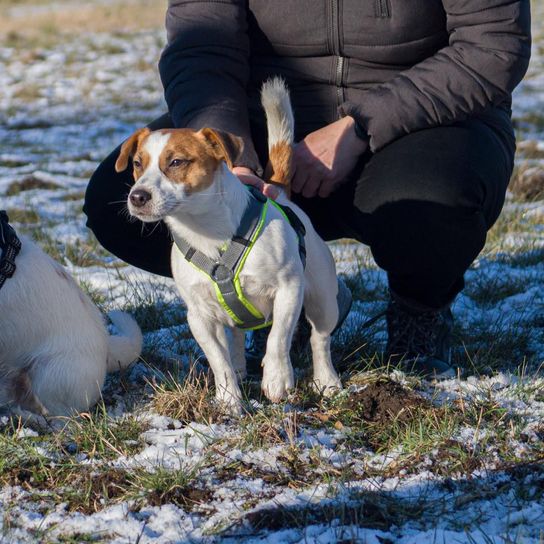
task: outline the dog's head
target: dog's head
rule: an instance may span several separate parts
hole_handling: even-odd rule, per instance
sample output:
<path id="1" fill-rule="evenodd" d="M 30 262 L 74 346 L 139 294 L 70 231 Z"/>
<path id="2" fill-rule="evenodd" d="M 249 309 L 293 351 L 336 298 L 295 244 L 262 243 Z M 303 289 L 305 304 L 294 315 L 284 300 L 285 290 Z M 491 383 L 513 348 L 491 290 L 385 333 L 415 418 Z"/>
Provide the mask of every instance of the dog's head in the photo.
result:
<path id="1" fill-rule="evenodd" d="M 203 197 L 213 195 L 215 191 L 211 189 L 222 166 L 225 162 L 230 169 L 242 152 L 244 142 L 239 138 L 223 131 L 207 128 L 196 131 L 189 129 L 170 129 L 151 132 L 147 127 L 136 131 L 122 146 L 115 167 L 117 172 L 125 171 L 131 158 L 135 183 L 129 194 L 128 201 L 129 213 L 145 222 L 157 221 L 170 215 L 180 208 L 189 211 L 196 203 L 203 204 Z"/>

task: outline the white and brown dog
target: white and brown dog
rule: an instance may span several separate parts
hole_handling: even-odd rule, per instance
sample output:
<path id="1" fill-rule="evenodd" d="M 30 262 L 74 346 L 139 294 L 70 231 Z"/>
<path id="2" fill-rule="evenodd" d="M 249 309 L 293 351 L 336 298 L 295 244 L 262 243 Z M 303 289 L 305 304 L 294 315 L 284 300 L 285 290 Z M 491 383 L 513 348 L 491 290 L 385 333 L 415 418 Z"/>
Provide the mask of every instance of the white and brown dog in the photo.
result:
<path id="1" fill-rule="evenodd" d="M 48 256 L 29 238 L 21 236 L 21 250 L 15 261 L 16 270 L 0 289 L 0 408 L 32 418 L 32 414 L 55 416 L 68 416 L 88 409 L 99 399 L 106 372 L 125 367 L 139 357 L 142 344 L 141 331 L 132 317 L 120 311 L 110 312 L 110 318 L 122 336 L 110 336 L 100 312 L 64 268 Z"/>
<path id="2" fill-rule="evenodd" d="M 128 211 L 143 222 L 165 221 L 174 237 L 184 239 L 210 259 L 217 259 L 224 244 L 235 234 L 250 198 L 248 190 L 230 170 L 242 150 L 242 141 L 233 135 L 207 128 L 197 131 L 182 129 L 151 131 L 145 128 L 134 133 L 123 145 L 116 163 L 116 171 L 125 171 L 132 157 L 135 181 L 128 198 Z M 337 283 L 334 260 L 326 244 L 317 234 L 305 213 L 282 194 L 276 201 L 281 204 L 288 204 L 306 227 L 307 268 L 301 263 L 297 234 L 275 206 L 270 206 L 263 228 L 240 273 L 241 286 L 245 295 L 264 316 L 274 316 L 263 365 L 262 390 L 271 401 L 278 402 L 294 385 L 294 377 L 289 355 L 291 341 L 302 306 L 312 327 L 313 383 L 318 390 L 327 393 L 342 387 L 331 360 L 330 336 L 338 320 Z M 174 243 L 171 260 L 173 275 L 181 295 L 187 304 L 190 329 L 204 352 L 214 374 L 217 398 L 234 415 L 242 411 L 241 396 L 237 376 L 245 377 L 244 335 L 218 301 L 212 282 L 184 258 L 178 247 Z M 262 100 L 268 122 L 270 165 L 275 181 L 288 185 L 294 133 L 294 124 L 288 92 L 281 80 L 276 79 L 263 85 Z"/>

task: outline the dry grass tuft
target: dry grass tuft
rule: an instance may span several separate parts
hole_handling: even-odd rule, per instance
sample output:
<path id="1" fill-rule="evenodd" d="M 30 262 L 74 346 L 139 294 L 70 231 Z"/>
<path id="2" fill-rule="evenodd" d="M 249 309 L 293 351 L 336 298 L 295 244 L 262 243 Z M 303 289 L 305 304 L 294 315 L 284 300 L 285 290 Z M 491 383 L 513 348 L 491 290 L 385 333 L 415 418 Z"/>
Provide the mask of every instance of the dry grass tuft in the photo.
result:
<path id="1" fill-rule="evenodd" d="M 214 423 L 222 420 L 224 416 L 220 406 L 215 401 L 209 374 L 197 371 L 193 366 L 188 375 L 182 379 L 178 379 L 171 375 L 165 382 L 158 384 L 152 384 L 154 392 L 152 403 L 153 410 L 161 415 L 167 416 L 187 424 L 194 422 L 206 424 Z"/>
<path id="2" fill-rule="evenodd" d="M 510 184 L 510 189 L 516 198 L 522 201 L 527 202 L 543 199 L 544 197 L 544 169 L 540 166 L 520 166 L 515 173 Z"/>

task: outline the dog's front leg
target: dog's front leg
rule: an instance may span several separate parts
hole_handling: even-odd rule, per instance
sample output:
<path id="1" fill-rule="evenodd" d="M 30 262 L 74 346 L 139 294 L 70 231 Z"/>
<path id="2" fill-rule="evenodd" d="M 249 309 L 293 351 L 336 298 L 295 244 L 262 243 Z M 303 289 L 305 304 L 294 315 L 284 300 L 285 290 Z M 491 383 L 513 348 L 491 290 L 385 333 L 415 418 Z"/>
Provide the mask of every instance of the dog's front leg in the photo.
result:
<path id="1" fill-rule="evenodd" d="M 262 363 L 263 369 L 262 389 L 267 398 L 274 402 L 279 402 L 294 385 L 294 375 L 289 353 L 293 335 L 301 311 L 303 295 L 303 285 L 299 278 L 279 287 L 273 303 L 273 322 L 267 343 L 266 353 Z"/>
<path id="2" fill-rule="evenodd" d="M 204 318 L 196 312 L 189 310 L 187 318 L 192 333 L 206 356 L 214 375 L 216 394 L 216 400 L 224 406 L 231 415 L 242 415 L 241 393 L 229 353 L 229 345 L 224 326 L 220 324 Z"/>

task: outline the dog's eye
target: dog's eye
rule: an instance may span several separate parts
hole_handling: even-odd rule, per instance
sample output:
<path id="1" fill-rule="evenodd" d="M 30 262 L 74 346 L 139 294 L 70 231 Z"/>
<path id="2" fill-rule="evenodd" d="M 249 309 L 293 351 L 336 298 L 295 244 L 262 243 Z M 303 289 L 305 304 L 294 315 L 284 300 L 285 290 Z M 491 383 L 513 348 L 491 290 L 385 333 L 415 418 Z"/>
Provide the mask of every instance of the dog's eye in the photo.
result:
<path id="1" fill-rule="evenodd" d="M 169 167 L 177 167 L 184 166 L 190 163 L 192 161 L 188 159 L 173 159 L 169 165 Z"/>
<path id="2" fill-rule="evenodd" d="M 140 169 L 142 165 L 140 161 L 136 160 L 133 160 L 133 164 L 134 168 L 139 169 Z"/>

